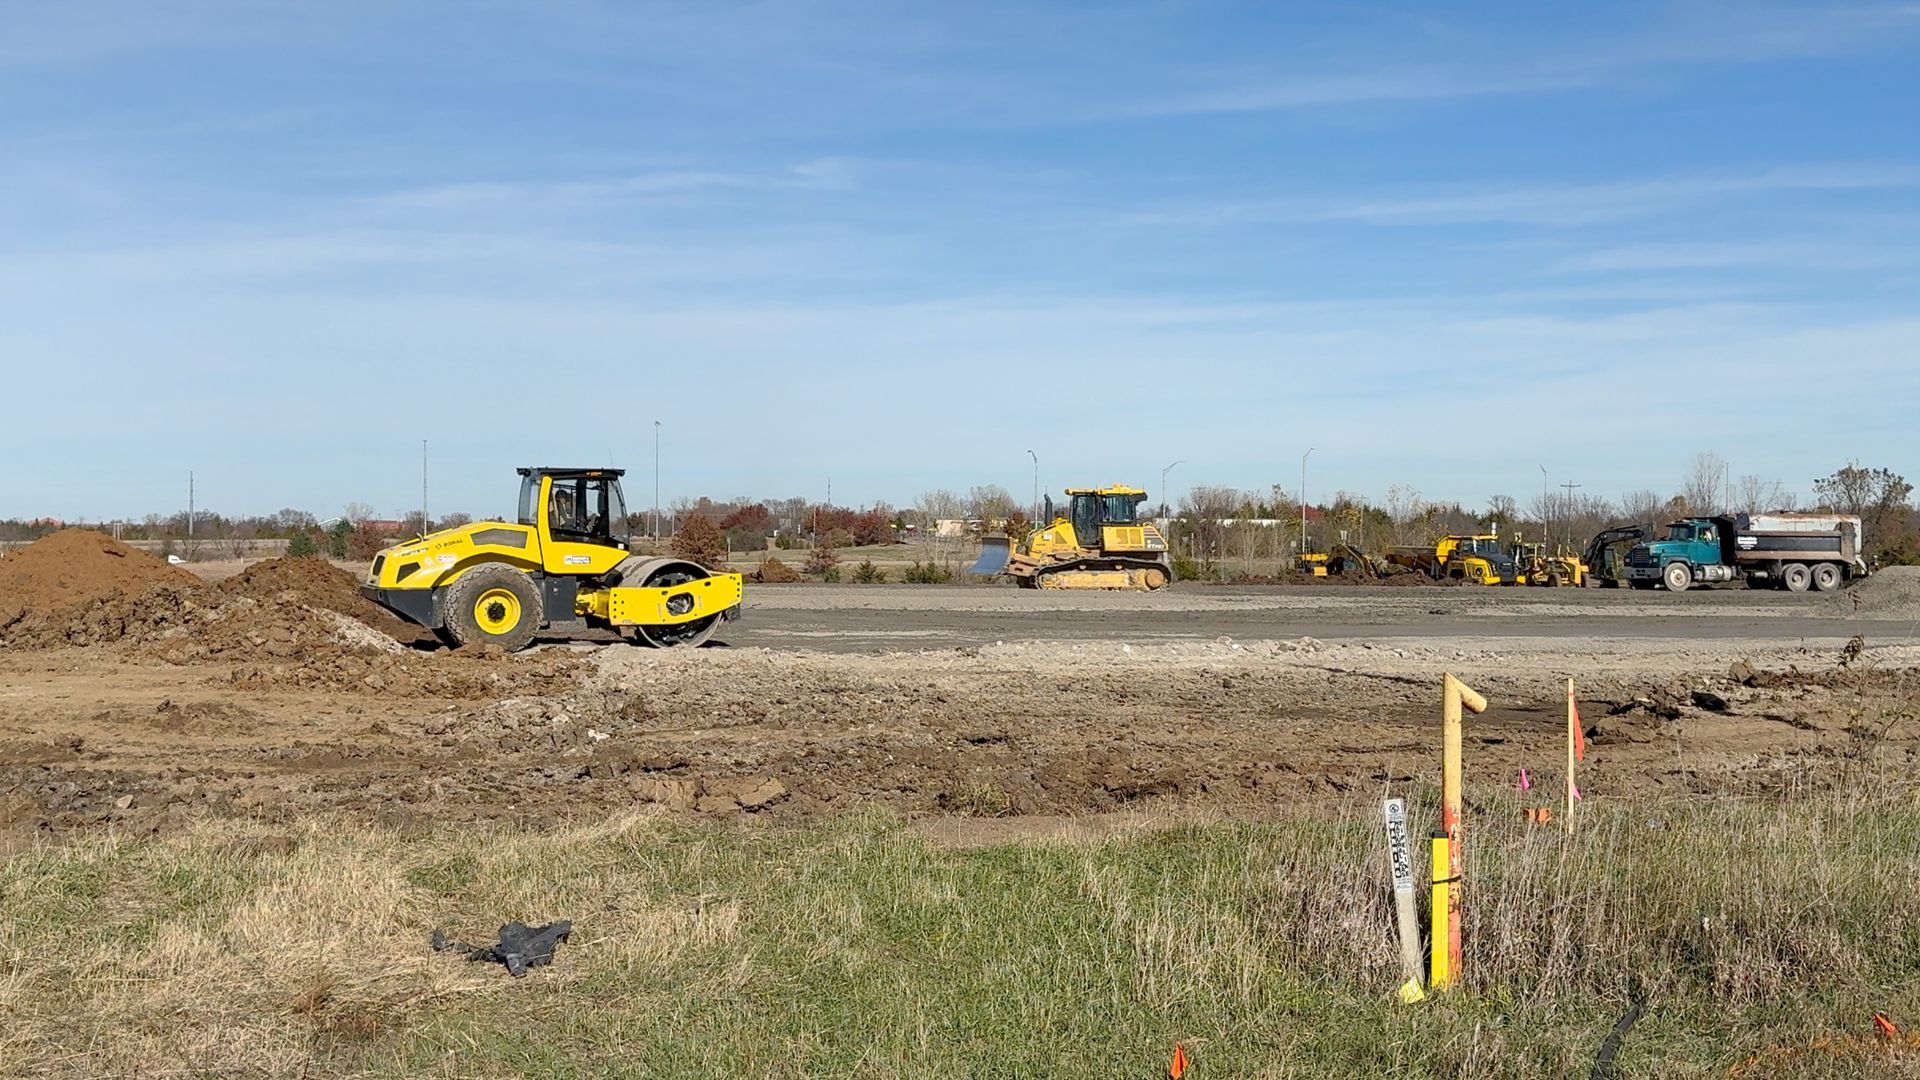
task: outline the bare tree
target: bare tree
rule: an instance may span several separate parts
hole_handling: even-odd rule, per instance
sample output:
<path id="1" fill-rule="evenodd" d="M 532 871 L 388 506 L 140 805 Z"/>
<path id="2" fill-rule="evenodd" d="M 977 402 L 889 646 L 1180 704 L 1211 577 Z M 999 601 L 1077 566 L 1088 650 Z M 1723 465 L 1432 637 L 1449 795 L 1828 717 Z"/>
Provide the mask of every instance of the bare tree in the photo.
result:
<path id="1" fill-rule="evenodd" d="M 1640 489 L 1626 493 L 1620 498 L 1618 506 L 1620 519 L 1626 522 L 1664 524 L 1664 519 L 1668 514 L 1669 500 L 1651 489 Z"/>
<path id="2" fill-rule="evenodd" d="M 986 522 L 1004 522 L 1020 507 L 1005 488 L 998 485 L 975 485 L 969 491 L 966 502 L 968 516 Z"/>
<path id="3" fill-rule="evenodd" d="M 1825 504 L 1836 512 L 1860 516 L 1865 535 L 1863 542 L 1872 552 L 1896 545 L 1910 509 L 1909 499 L 1914 487 L 1901 476 L 1885 468 L 1863 468 L 1854 462 L 1815 482 L 1815 489 Z"/>
<path id="4" fill-rule="evenodd" d="M 1511 532 L 1519 519 L 1517 502 L 1511 495 L 1497 494 L 1490 497 L 1483 518 L 1490 526 L 1496 526 L 1507 532 Z"/>
<path id="5" fill-rule="evenodd" d="M 1716 513 L 1725 508 L 1726 497 L 1725 492 L 1728 470 L 1726 461 L 1713 452 L 1700 452 L 1695 455 L 1686 472 L 1681 491 L 1689 513 L 1702 516 Z"/>
<path id="6" fill-rule="evenodd" d="M 1764 480 L 1758 475 L 1748 474 L 1740 477 L 1735 490 L 1735 500 L 1732 509 L 1749 514 L 1792 509 L 1796 499 L 1791 493 L 1785 492 L 1779 480 Z"/>
<path id="7" fill-rule="evenodd" d="M 342 516 L 348 521 L 357 526 L 375 518 L 375 508 L 370 504 L 363 502 L 355 501 L 347 503 L 343 508 Z"/>

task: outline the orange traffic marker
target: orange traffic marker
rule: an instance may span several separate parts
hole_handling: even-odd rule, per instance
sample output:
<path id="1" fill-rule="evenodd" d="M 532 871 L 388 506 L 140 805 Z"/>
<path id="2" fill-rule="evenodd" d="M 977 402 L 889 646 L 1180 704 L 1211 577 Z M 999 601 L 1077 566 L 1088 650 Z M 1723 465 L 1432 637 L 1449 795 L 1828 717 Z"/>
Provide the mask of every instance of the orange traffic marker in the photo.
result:
<path id="1" fill-rule="evenodd" d="M 1876 1012 L 1873 1016 L 1873 1023 L 1879 1034 L 1889 1039 L 1899 1038 L 1900 1031 L 1891 1019 L 1881 1012 Z"/>
<path id="2" fill-rule="evenodd" d="M 1190 1064 L 1183 1045 L 1177 1043 L 1168 1069 L 1169 1080 L 1180 1080 L 1187 1071 Z"/>

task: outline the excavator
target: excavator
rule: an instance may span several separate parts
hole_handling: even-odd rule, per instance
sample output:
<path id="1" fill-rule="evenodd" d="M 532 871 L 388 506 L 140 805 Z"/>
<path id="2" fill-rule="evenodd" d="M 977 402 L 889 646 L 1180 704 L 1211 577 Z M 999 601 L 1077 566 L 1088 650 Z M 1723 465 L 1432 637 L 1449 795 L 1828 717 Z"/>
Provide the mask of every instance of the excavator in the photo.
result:
<path id="1" fill-rule="evenodd" d="M 1144 489 L 1117 485 L 1103 488 L 1069 488 L 1067 513 L 1057 516 L 1050 495 L 1043 516 L 1049 523 L 1030 532 L 1017 546 L 1006 536 L 986 536 L 979 560 L 966 572 L 989 576 L 1006 575 L 1025 588 L 1091 589 L 1151 591 L 1166 587 L 1173 578 L 1168 545 L 1156 526 L 1138 517 L 1138 506 L 1148 498 Z"/>
<path id="2" fill-rule="evenodd" d="M 1342 542 L 1333 544 L 1326 553 L 1306 553 L 1298 557 L 1299 572 L 1316 577 L 1337 576 L 1350 574 L 1369 579 L 1388 576 L 1404 570 L 1385 560 L 1368 555 L 1350 544 Z"/>
<path id="3" fill-rule="evenodd" d="M 1657 529 L 1653 523 L 1638 523 L 1610 527 L 1598 533 L 1587 543 L 1580 560 L 1588 569 L 1587 585 L 1618 589 L 1626 582 L 1624 555 L 1631 547 L 1656 539 Z"/>
<path id="4" fill-rule="evenodd" d="M 590 628 L 612 630 L 637 643 L 660 647 L 696 647 L 707 641 L 723 622 L 738 618 L 743 591 L 742 574 L 715 573 L 696 562 L 634 553 L 620 484 L 621 468 L 522 467 L 517 522 L 482 521 L 431 533 L 378 552 L 360 593 L 403 619 L 431 629 L 445 643 L 456 646 L 493 645 L 510 652 L 525 648 L 543 628 L 560 634 Z"/>

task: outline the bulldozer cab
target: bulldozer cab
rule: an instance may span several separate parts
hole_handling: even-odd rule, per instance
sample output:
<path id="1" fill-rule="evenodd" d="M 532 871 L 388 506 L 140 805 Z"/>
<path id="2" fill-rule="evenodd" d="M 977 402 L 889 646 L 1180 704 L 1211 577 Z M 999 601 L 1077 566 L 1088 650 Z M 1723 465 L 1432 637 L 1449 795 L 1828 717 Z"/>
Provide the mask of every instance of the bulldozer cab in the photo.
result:
<path id="1" fill-rule="evenodd" d="M 1133 525 L 1138 523 L 1137 508 L 1146 498 L 1145 493 L 1129 489 L 1112 488 L 1108 489 L 1069 489 L 1067 493 L 1070 497 L 1069 520 L 1082 543 L 1089 543 L 1100 537 L 1102 526 L 1119 525 Z"/>

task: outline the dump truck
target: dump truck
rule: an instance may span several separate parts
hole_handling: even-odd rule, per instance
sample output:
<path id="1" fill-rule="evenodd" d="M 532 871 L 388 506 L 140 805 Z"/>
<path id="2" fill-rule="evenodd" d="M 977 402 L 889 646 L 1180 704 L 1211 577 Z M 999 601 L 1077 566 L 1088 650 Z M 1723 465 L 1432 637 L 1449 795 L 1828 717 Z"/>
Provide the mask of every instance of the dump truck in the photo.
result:
<path id="1" fill-rule="evenodd" d="M 989 576 L 1008 575 L 1021 587 L 1153 591 L 1167 586 L 1173 577 L 1168 545 L 1155 525 L 1138 517 L 1138 506 L 1148 498 L 1145 490 L 1118 484 L 1104 488 L 1069 488 L 1067 514 L 1056 515 L 1049 495 L 1043 517 L 1048 523 L 1033 530 L 1015 546 L 1008 536 L 986 536 L 980 558 L 967 572 Z"/>
<path id="2" fill-rule="evenodd" d="M 1669 524 L 1665 540 L 1644 542 L 1630 549 L 1625 558 L 1627 580 L 1633 588 L 1648 589 L 1661 586 L 1678 593 L 1696 585 L 1743 581 L 1750 587 L 1773 587 L 1795 592 L 1834 591 L 1870 572 L 1861 552 L 1861 519 L 1855 516 L 1801 513 L 1779 513 L 1685 518 Z"/>
<path id="3" fill-rule="evenodd" d="M 1396 546 L 1387 556 L 1388 562 L 1421 572 L 1435 580 L 1457 580 L 1485 585 L 1516 585 L 1522 583 L 1523 577 L 1517 563 L 1503 550 L 1498 535 L 1450 535 L 1439 538 L 1432 546 Z"/>
<path id="4" fill-rule="evenodd" d="M 518 469 L 521 482 L 517 522 L 481 521 L 432 533 L 379 551 L 359 592 L 395 615 L 427 628 L 448 645 L 493 645 L 510 652 L 527 647 L 541 629 L 560 634 L 591 628 L 614 631 L 637 643 L 659 647 L 696 647 L 706 642 L 722 623 L 739 617 L 744 578 L 739 573 L 716 573 L 694 561 L 635 553 L 619 481 L 624 469 L 529 467 Z"/>

